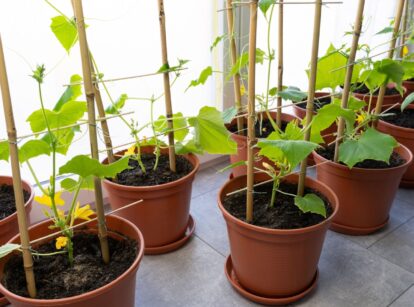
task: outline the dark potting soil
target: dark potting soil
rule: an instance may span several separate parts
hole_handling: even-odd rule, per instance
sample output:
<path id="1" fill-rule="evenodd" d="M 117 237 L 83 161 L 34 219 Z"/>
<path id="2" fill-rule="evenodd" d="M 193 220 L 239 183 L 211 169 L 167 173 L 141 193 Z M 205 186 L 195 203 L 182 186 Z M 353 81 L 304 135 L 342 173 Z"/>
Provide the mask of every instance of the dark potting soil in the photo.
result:
<path id="1" fill-rule="evenodd" d="M 354 84 L 355 89 L 353 91 L 354 93 L 365 94 L 369 94 L 369 90 L 365 84 Z M 385 95 L 394 95 L 399 94 L 398 90 L 395 88 L 388 88 L 387 86 L 386 90 Z M 379 93 L 379 89 L 378 89 L 372 94 L 376 97 Z"/>
<path id="2" fill-rule="evenodd" d="M 155 171 L 153 170 L 155 163 L 155 155 L 151 154 L 142 154 L 141 158 L 147 172 L 144 174 L 135 159 L 129 159 L 129 166 L 133 168 L 122 171 L 117 176 L 117 183 L 122 185 L 133 186 L 152 186 L 175 181 L 189 174 L 193 169 L 193 165 L 188 160 L 181 156 L 177 155 L 176 158 L 176 172 L 171 172 L 169 165 L 169 159 L 168 155 L 160 155 L 158 165 Z"/>
<path id="3" fill-rule="evenodd" d="M 414 78 L 410 78 L 412 79 L 410 79 L 404 81 L 414 82 Z"/>
<path id="4" fill-rule="evenodd" d="M 294 197 L 280 193 L 276 193 L 276 200 L 273 208 L 268 208 L 271 198 L 272 182 L 255 188 L 253 211 L 253 225 L 273 229 L 296 229 L 311 226 L 322 222 L 325 218 L 319 214 L 309 213 L 303 213 L 294 203 Z M 232 215 L 240 220 L 245 221 L 246 213 L 246 191 L 235 194 L 225 197 L 223 204 L 225 209 Z M 328 217 L 332 214 L 333 208 L 326 198 L 317 191 L 306 188 L 304 193 L 314 193 L 323 199 Z M 279 190 L 296 195 L 298 185 L 289 183 L 281 183 Z"/>
<path id="5" fill-rule="evenodd" d="M 256 137 L 265 138 L 271 134 L 274 130 L 272 125 L 270 121 L 268 119 L 264 119 L 262 123 L 262 128 L 260 131 L 260 116 L 259 118 L 255 124 L 255 135 Z M 237 124 L 234 124 L 229 127 L 228 130 L 233 133 L 238 133 Z M 243 135 L 247 137 L 247 123 L 244 123 L 243 128 Z M 286 122 L 282 122 L 282 128 L 281 126 L 282 131 L 284 131 L 288 123 Z"/>
<path id="6" fill-rule="evenodd" d="M 74 262 L 72 266 L 70 265 L 66 254 L 62 254 L 50 256 L 34 257 L 34 270 L 38 299 L 55 299 L 73 296 L 88 292 L 101 287 L 111 282 L 127 270 L 132 264 L 136 258 L 137 254 L 137 245 L 135 241 L 130 239 L 122 240 L 116 240 L 112 238 L 108 238 L 111 262 L 107 265 L 103 263 L 101 255 L 99 239 L 95 234 L 80 233 L 75 235 L 73 239 L 74 249 Z M 12 292 L 21 296 L 28 297 L 21 253 L 11 258 L 5 266 L 4 276 L 2 282 L 5 287 Z M 55 244 L 55 240 L 38 247 L 37 252 L 42 253 L 51 253 L 56 252 Z"/>
<path id="7" fill-rule="evenodd" d="M 403 111 L 402 113 L 400 109 L 394 109 L 390 111 L 391 113 L 395 114 L 395 115 L 383 117 L 382 120 L 397 126 L 402 127 L 414 129 L 414 109 L 407 109 Z"/>
<path id="8" fill-rule="evenodd" d="M 356 164 L 355 165 L 354 167 L 369 169 L 383 169 L 396 167 L 401 165 L 405 163 L 407 161 L 401 157 L 398 153 L 394 152 L 393 152 L 390 158 L 390 163 L 388 164 L 382 161 L 378 161 L 369 159 L 363 161 Z M 333 145 L 326 148 L 320 148 L 316 150 L 318 154 L 325 158 L 326 159 L 333 161 L 334 157 L 335 148 L 334 145 Z M 340 165 L 341 164 L 345 165 L 341 161 Z"/>
<path id="9" fill-rule="evenodd" d="M 16 212 L 15 201 L 14 191 L 13 186 L 3 184 L 5 185 L 0 185 L 0 220 L 1 220 L 12 214 Z M 30 196 L 29 192 L 23 190 L 24 197 L 24 201 L 27 202 Z"/>
<path id="10" fill-rule="evenodd" d="M 314 100 L 314 110 L 318 110 L 322 108 L 324 106 L 331 103 L 331 97 L 325 97 L 323 98 L 318 98 Z M 306 109 L 307 100 L 305 98 L 302 103 L 296 104 L 298 106 L 303 109 Z"/>

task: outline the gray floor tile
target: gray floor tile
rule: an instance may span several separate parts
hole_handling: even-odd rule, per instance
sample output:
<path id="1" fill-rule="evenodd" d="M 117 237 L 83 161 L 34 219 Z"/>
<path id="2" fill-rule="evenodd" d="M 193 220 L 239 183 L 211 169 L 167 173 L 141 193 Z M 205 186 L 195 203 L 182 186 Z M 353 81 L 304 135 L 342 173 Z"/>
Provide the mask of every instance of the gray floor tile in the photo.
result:
<path id="1" fill-rule="evenodd" d="M 197 174 L 193 184 L 192 197 L 196 197 L 207 192 L 214 190 L 218 190 L 228 179 L 231 172 L 230 170 L 225 171 L 221 173 L 217 171 L 222 168 L 219 168 L 212 167 L 207 169 L 202 170 Z M 224 168 L 227 164 L 223 166 Z"/>
<path id="2" fill-rule="evenodd" d="M 401 267 L 411 272 L 414 272 L 414 219 L 411 219 L 406 223 L 387 236 L 370 247 L 370 250 L 381 256 L 389 261 L 397 264 Z"/>
<path id="3" fill-rule="evenodd" d="M 400 297 L 393 303 L 389 306 L 392 307 L 410 307 L 414 306 L 414 286 L 408 290 Z"/>
<path id="4" fill-rule="evenodd" d="M 316 291 L 310 296 L 295 305 L 299 306 L 336 307 L 359 306 L 370 307 L 387 306 L 409 287 L 414 281 L 414 275 L 370 252 L 366 249 L 332 232 L 328 232 L 322 256 L 319 264 L 320 276 L 318 287 Z"/>
<path id="5" fill-rule="evenodd" d="M 226 225 L 223 217 L 217 205 L 217 198 L 218 192 L 215 190 L 192 199 L 191 209 L 191 213 L 195 219 L 197 224 L 196 229 L 196 235 L 202 240 L 219 252 L 224 256 L 229 255 L 229 249 Z"/>
<path id="6" fill-rule="evenodd" d="M 173 253 L 157 256 L 145 256 L 138 273 L 136 300 L 136 306 L 148 306 L 161 307 L 166 306 L 170 307 L 175 306 L 215 306 L 219 307 L 226 306 L 256 306 L 237 294 L 230 286 L 224 274 L 224 266 L 225 258 L 214 251 L 211 248 L 195 237 L 183 248 Z"/>
<path id="7" fill-rule="evenodd" d="M 399 189 L 397 193 L 397 198 L 398 198 L 407 202 L 413 206 L 413 210 L 414 208 L 414 189 Z"/>

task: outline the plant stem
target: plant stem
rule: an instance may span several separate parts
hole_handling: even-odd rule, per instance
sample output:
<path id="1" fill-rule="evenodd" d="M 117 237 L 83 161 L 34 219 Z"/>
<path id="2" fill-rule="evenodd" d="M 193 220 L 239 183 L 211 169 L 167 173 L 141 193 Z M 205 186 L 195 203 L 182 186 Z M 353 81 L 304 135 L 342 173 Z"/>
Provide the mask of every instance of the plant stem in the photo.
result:
<path id="1" fill-rule="evenodd" d="M 48 195 L 49 193 L 44 189 L 39 180 L 36 174 L 29 161 L 28 159 L 26 162 L 26 163 L 36 183 L 37 187 L 39 187 L 39 188 L 44 195 Z"/>
<path id="2" fill-rule="evenodd" d="M 269 203 L 269 208 L 273 208 L 274 206 L 275 201 L 276 197 L 276 191 L 278 190 L 279 184 L 279 177 L 276 175 L 274 178 L 273 182 L 271 198 L 270 205 Z"/>
<path id="3" fill-rule="evenodd" d="M 155 102 L 155 100 L 151 100 L 150 114 L 151 120 L 151 126 L 153 134 L 153 138 L 155 142 L 155 161 L 153 169 L 155 171 L 157 168 L 159 162 L 160 152 L 160 146 L 158 140 L 158 139 L 156 136 L 156 132 L 154 122 L 154 110 L 153 106 Z"/>

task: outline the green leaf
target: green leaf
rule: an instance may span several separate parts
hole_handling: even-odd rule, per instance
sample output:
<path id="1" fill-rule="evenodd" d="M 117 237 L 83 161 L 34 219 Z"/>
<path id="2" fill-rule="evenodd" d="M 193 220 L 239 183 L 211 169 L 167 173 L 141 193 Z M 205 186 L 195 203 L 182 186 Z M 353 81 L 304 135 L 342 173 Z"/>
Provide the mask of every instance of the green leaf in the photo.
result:
<path id="1" fill-rule="evenodd" d="M 314 116 L 311 127 L 311 140 L 317 143 L 325 143 L 321 135 L 321 132 L 329 127 L 340 117 L 344 117 L 348 125 L 348 126 L 352 126 L 355 121 L 355 115 L 354 111 L 348 109 L 344 109 L 340 106 L 336 104 L 328 104 L 318 110 L 317 114 Z"/>
<path id="2" fill-rule="evenodd" d="M 7 162 L 9 161 L 9 145 L 8 141 L 1 141 L 0 144 L 0 161 L 3 160 Z"/>
<path id="3" fill-rule="evenodd" d="M 326 218 L 326 209 L 324 203 L 324 202 L 320 197 L 315 194 L 311 193 L 312 194 L 306 194 L 304 197 L 298 196 L 295 197 L 295 204 L 301 211 L 305 213 L 309 212 L 321 215 L 325 218 Z"/>
<path id="4" fill-rule="evenodd" d="M 215 39 L 213 43 L 210 47 L 210 51 L 211 51 L 226 37 L 225 33 L 224 35 L 219 36 L 218 35 Z"/>
<path id="5" fill-rule="evenodd" d="M 166 63 L 162 65 L 157 72 L 157 73 L 161 73 L 169 71 L 170 67 L 168 63 Z"/>
<path id="6" fill-rule="evenodd" d="M 401 63 L 404 69 L 404 75 L 403 79 L 406 80 L 414 78 L 414 62 L 410 60 L 403 60 Z"/>
<path id="7" fill-rule="evenodd" d="M 374 92 L 377 89 L 383 85 L 387 84 L 387 79 L 385 75 L 378 72 L 378 71 L 374 69 L 372 70 L 365 70 L 361 75 L 359 79 L 362 82 L 367 86 L 370 91 L 370 92 Z"/>
<path id="8" fill-rule="evenodd" d="M 63 105 L 70 101 L 75 101 L 82 93 L 82 88 L 81 84 L 76 84 L 74 85 L 69 85 L 64 92 L 56 104 L 53 110 L 54 111 L 60 111 Z M 70 80 L 70 84 L 77 83 L 82 81 L 82 77 L 76 74 L 71 76 Z"/>
<path id="9" fill-rule="evenodd" d="M 129 157 L 126 156 L 120 159 L 113 163 L 109 164 L 102 164 L 98 161 L 89 157 L 85 155 L 78 155 L 71 159 L 64 165 L 59 169 L 59 175 L 68 174 L 76 174 L 83 178 L 86 178 L 90 176 L 95 176 L 101 178 L 113 178 L 119 173 L 128 168 Z"/>
<path id="10" fill-rule="evenodd" d="M 400 62 L 394 60 L 388 59 L 384 59 L 382 60 L 374 63 L 374 69 L 375 69 L 381 74 L 385 75 L 386 77 L 387 82 L 385 83 L 394 82 L 396 85 L 396 87 L 399 91 L 401 95 L 403 95 L 402 80 L 403 82 L 404 73 L 404 69 Z"/>
<path id="11" fill-rule="evenodd" d="M 296 101 L 294 102 L 305 100 L 303 99 L 307 98 L 307 93 L 303 92 L 298 88 L 296 87 L 290 86 L 278 93 L 278 96 L 285 100 L 289 100 Z"/>
<path id="12" fill-rule="evenodd" d="M 2 258 L 6 256 L 14 251 L 19 250 L 21 247 L 22 246 L 18 244 L 8 243 L 6 244 L 1 246 L 0 249 L 0 258 Z"/>
<path id="13" fill-rule="evenodd" d="M 414 92 L 410 94 L 404 99 L 404 100 L 401 106 L 401 111 L 404 111 L 406 107 L 411 104 L 414 100 Z"/>
<path id="14" fill-rule="evenodd" d="M 227 170 L 235 168 L 240 166 L 244 166 L 247 165 L 247 161 L 239 161 L 235 162 L 217 171 L 219 172 L 223 172 Z"/>
<path id="15" fill-rule="evenodd" d="M 48 146 L 52 146 L 52 140 L 55 140 L 57 142 L 56 147 L 56 151 L 65 156 L 70 147 L 76 131 L 80 130 L 77 126 L 72 128 L 60 129 L 57 131 L 52 132 L 51 134 L 47 133 L 41 139 L 50 145 Z"/>
<path id="16" fill-rule="evenodd" d="M 74 46 L 78 39 L 77 27 L 75 21 L 72 19 L 69 20 L 63 16 L 60 15 L 52 18 L 52 22 L 50 26 L 52 31 L 63 47 L 69 53 L 71 48 Z"/>
<path id="17" fill-rule="evenodd" d="M 222 118 L 224 123 L 226 124 L 231 123 L 231 122 L 237 114 L 237 110 L 234 106 L 227 109 L 222 112 Z"/>
<path id="18" fill-rule="evenodd" d="M 173 115 L 173 119 L 174 137 L 176 141 L 182 142 L 188 134 L 189 130 L 188 128 L 184 128 L 187 126 L 187 121 L 186 119 L 181 112 L 179 112 Z M 168 133 L 169 131 L 166 118 L 163 114 L 155 121 L 154 122 L 155 130 L 160 133 Z"/>
<path id="19" fill-rule="evenodd" d="M 65 178 L 60 182 L 61 188 L 67 191 L 72 192 L 76 190 L 79 184 L 79 181 L 77 181 L 71 178 Z M 94 190 L 94 185 L 93 176 L 88 176 L 82 180 L 81 187 L 81 189 L 86 190 Z"/>
<path id="20" fill-rule="evenodd" d="M 19 148 L 19 157 L 20 163 L 23 163 L 35 157 L 42 155 L 50 155 L 51 151 L 51 149 L 50 145 L 46 142 L 40 139 L 38 140 L 30 140 L 23 145 Z"/>
<path id="21" fill-rule="evenodd" d="M 338 86 L 342 85 L 344 81 L 346 72 L 346 67 L 348 59 L 343 53 L 337 50 L 336 51 L 332 44 L 328 50 L 328 54 L 324 56 L 318 60 L 316 82 L 315 89 L 320 90 L 326 88 L 334 89 Z"/>
<path id="22" fill-rule="evenodd" d="M 229 74 L 227 75 L 227 79 L 229 79 L 233 76 L 240 72 L 241 69 L 247 66 L 249 59 L 249 54 L 246 52 L 245 52 L 237 58 L 236 62 L 231 69 Z"/>
<path id="23" fill-rule="evenodd" d="M 393 27 L 388 26 L 386 27 L 380 31 L 375 34 L 376 35 L 384 34 L 388 33 L 392 33 L 394 29 Z"/>
<path id="24" fill-rule="evenodd" d="M 180 155 L 189 154 L 187 153 L 203 154 L 204 152 L 202 148 L 196 144 L 194 139 L 192 139 L 188 141 L 188 142 L 184 144 L 180 142 L 177 142 L 175 145 L 175 150 L 176 154 Z"/>
<path id="25" fill-rule="evenodd" d="M 274 0 L 260 0 L 258 6 L 259 4 L 259 7 L 263 14 L 266 16 L 266 14 L 268 10 L 274 2 Z"/>
<path id="26" fill-rule="evenodd" d="M 213 107 L 206 106 L 200 109 L 199 113 L 196 117 L 192 117 L 188 119 L 190 125 L 195 128 L 195 144 L 207 152 L 214 154 L 228 154 L 235 153 L 237 149 L 237 144 L 231 139 L 229 131 L 225 128 L 221 113 Z"/>
<path id="27" fill-rule="evenodd" d="M 373 128 L 368 128 L 357 140 L 353 139 L 349 139 L 342 143 L 339 148 L 339 160 L 347 165 L 351 169 L 354 165 L 367 159 L 382 161 L 388 163 L 393 150 L 398 144 L 392 136 L 385 134 L 379 132 Z"/>
<path id="28" fill-rule="evenodd" d="M 31 128 L 34 133 L 43 131 L 47 128 L 45 118 L 46 117 L 50 129 L 58 128 L 74 124 L 81 118 L 82 118 L 87 109 L 86 102 L 70 101 L 63 105 L 61 109 L 57 112 L 51 110 L 45 109 L 43 115 L 43 111 L 41 109 L 34 112 L 29 116 L 27 120 L 30 124 Z"/>
<path id="29" fill-rule="evenodd" d="M 286 159 L 289 164 L 291 169 L 293 169 L 313 151 L 318 145 L 318 144 L 306 141 L 298 140 L 273 140 L 266 139 L 258 141 L 257 147 L 261 148 L 259 154 L 265 156 L 271 160 L 275 162 L 282 162 Z"/>
<path id="30" fill-rule="evenodd" d="M 198 78 L 199 79 L 193 80 L 190 83 L 190 84 L 185 91 L 186 91 L 191 87 L 195 87 L 201 84 L 203 84 L 204 85 L 208 78 L 212 75 L 213 71 L 211 66 L 209 66 L 203 70 L 200 74 Z"/>
<path id="31" fill-rule="evenodd" d="M 119 111 L 124 107 L 125 103 L 128 98 L 128 95 L 126 94 L 121 94 L 121 95 L 115 102 L 115 103 L 109 106 L 105 109 L 105 113 L 110 114 L 119 114 Z"/>
<path id="32" fill-rule="evenodd" d="M 265 56 L 266 56 L 266 52 L 259 48 L 257 48 L 256 51 L 256 63 L 258 63 L 263 64 Z"/>

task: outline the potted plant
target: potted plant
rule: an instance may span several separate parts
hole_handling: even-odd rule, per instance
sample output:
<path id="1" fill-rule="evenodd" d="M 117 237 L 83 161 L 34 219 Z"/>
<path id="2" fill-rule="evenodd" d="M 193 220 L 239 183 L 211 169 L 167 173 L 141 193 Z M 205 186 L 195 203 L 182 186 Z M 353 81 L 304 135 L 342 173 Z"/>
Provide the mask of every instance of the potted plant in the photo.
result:
<path id="1" fill-rule="evenodd" d="M 257 19 L 257 6 L 266 6 L 266 1 L 251 1 L 250 6 L 249 80 L 248 121 L 248 148 L 247 175 L 236 177 L 228 181 L 221 189 L 218 196 L 218 205 L 227 224 L 231 254 L 227 259 L 225 267 L 226 276 L 234 288 L 242 295 L 256 302 L 270 305 L 291 303 L 306 295 L 315 287 L 318 275 L 317 266 L 325 235 L 330 222 L 338 209 L 337 199 L 333 191 L 323 184 L 304 176 L 293 174 L 295 167 L 306 159 L 308 155 L 317 144 L 306 140 L 309 136 L 309 125 L 301 130 L 294 121 L 287 124 L 285 131 L 276 130 L 267 137 L 258 139 L 257 146 L 254 146 L 255 80 L 255 43 Z M 317 47 L 312 54 L 310 93 L 313 95 L 316 69 Z M 261 168 L 255 167 L 253 148 L 259 149 L 259 154 L 270 160 L 272 164 L 264 162 Z M 315 23 L 315 35 L 319 34 L 318 19 Z M 320 14 L 321 6 L 317 4 L 315 14 Z M 313 99 L 310 98 L 308 107 L 312 107 Z M 300 188 L 303 181 L 304 193 Z M 308 111 L 308 119 L 313 115 Z M 296 220 L 297 216 L 301 221 Z"/>
<path id="2" fill-rule="evenodd" d="M 79 190 L 92 181 L 96 184 L 97 180 L 92 178 L 111 176 L 126 167 L 127 161 L 123 159 L 111 165 L 102 165 L 96 160 L 84 155 L 77 156 L 58 169 L 56 159 L 57 154 L 67 150 L 72 140 L 72 128 L 78 127 L 78 121 L 86 111 L 86 103 L 69 99 L 63 102 L 57 111 L 45 108 L 42 92 L 42 86 L 44 75 L 44 66 L 39 66 L 34 72 L 33 77 L 38 83 L 41 108 L 28 117 L 34 136 L 43 135 L 43 138 L 28 141 L 20 149 L 20 162 L 26 162 L 40 155 L 50 155 L 52 171 L 48 188 L 39 185 L 43 195 L 36 200 L 45 206 L 44 213 L 50 219 L 26 230 L 25 225 L 26 221 L 19 216 L 20 234 L 14 237 L 10 243 L 1 247 L 0 274 L 0 290 L 14 306 L 47 306 L 66 305 L 71 306 L 100 305 L 113 302 L 126 306 L 134 306 L 136 272 L 143 253 L 144 241 L 138 229 L 128 221 L 115 217 L 107 217 L 108 224 L 93 212 L 88 204 L 81 207 L 77 200 Z M 67 213 L 60 208 L 65 202 L 60 198 L 61 191 L 57 188 L 57 174 L 79 174 L 79 180 L 67 179 L 62 182 L 63 187 L 74 193 Z M 8 127 L 11 131 L 15 129 L 10 98 L 4 100 Z M 13 172 L 19 174 L 17 150 L 11 151 L 13 166 Z M 1 84 L 3 93 L 9 93 L 7 78 Z M 2 60 L 1 71 L 5 72 L 4 60 Z M 79 7 L 80 3 L 75 0 L 75 5 Z M 3 59 L 2 47 L 0 57 Z M 103 225 L 106 232 L 101 231 Z"/>

